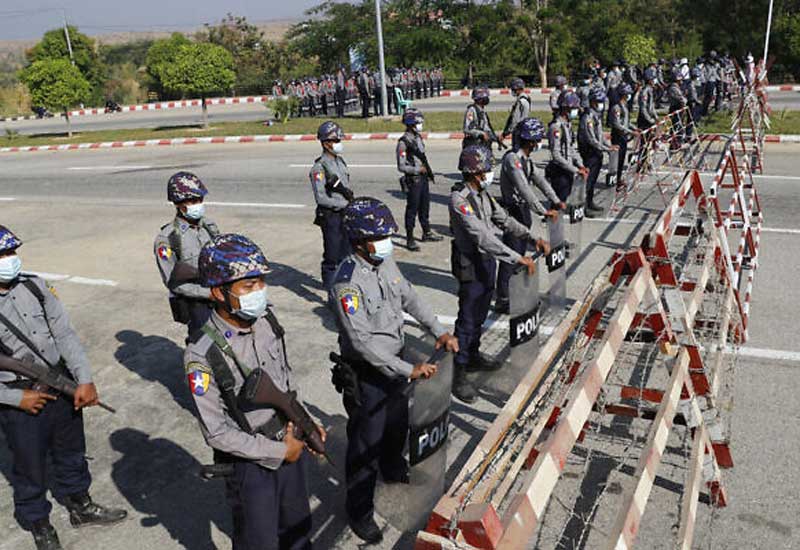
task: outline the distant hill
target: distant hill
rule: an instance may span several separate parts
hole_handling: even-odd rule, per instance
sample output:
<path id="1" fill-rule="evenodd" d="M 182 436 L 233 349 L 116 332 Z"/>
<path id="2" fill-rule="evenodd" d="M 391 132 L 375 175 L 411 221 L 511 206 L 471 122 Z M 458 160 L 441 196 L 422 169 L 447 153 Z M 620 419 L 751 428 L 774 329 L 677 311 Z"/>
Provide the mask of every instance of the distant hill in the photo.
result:
<path id="1" fill-rule="evenodd" d="M 153 40 L 170 36 L 173 31 L 146 31 L 142 32 L 121 32 L 97 34 L 88 33 L 100 43 L 112 45 L 143 40 Z M 299 20 L 286 19 L 282 20 L 258 21 L 252 23 L 265 33 L 265 37 L 270 40 L 279 40 L 285 36 L 291 26 Z M 24 54 L 25 50 L 36 44 L 37 40 L 0 40 L 0 60 L 10 54 L 11 58 L 17 58 Z M 182 29 L 178 31 L 190 36 L 204 27 L 199 27 L 191 30 Z"/>

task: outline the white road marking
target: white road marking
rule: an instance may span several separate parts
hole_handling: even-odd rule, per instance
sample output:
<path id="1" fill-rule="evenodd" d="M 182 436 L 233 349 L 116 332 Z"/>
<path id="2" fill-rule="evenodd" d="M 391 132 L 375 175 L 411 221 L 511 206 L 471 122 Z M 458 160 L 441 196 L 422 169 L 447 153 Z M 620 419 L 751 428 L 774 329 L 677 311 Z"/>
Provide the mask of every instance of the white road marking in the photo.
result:
<path id="1" fill-rule="evenodd" d="M 298 209 L 305 208 L 308 206 L 303 204 L 279 203 L 259 203 L 237 202 L 218 202 L 208 201 L 204 204 L 215 206 L 226 207 L 242 207 L 265 208 L 277 208 Z"/>
<path id="2" fill-rule="evenodd" d="M 348 168 L 396 168 L 396 164 L 348 164 Z M 311 164 L 290 164 L 289 167 L 292 168 L 310 168 L 314 166 Z"/>
<path id="3" fill-rule="evenodd" d="M 88 278 L 79 276 L 73 276 L 66 274 L 60 274 L 43 272 L 29 271 L 25 272 L 42 278 L 49 281 L 60 281 L 93 286 L 109 286 L 113 287 L 118 286 L 118 282 L 112 280 Z"/>
<path id="4" fill-rule="evenodd" d="M 143 170 L 147 169 L 158 168 L 150 165 L 113 165 L 104 166 L 87 166 L 69 167 L 66 169 L 73 171 L 98 171 L 121 170 Z M 167 167 L 163 168 L 167 170 Z"/>
<path id="5" fill-rule="evenodd" d="M 763 348 L 745 347 L 741 347 L 739 350 L 739 354 L 746 357 L 750 357 L 760 359 L 764 359 L 780 361 L 796 362 L 800 362 L 800 352 L 796 352 L 784 350 L 779 350 Z M 728 348 L 728 353 L 732 353 L 734 349 Z"/>
<path id="6" fill-rule="evenodd" d="M 0 197 L 0 202 L 11 202 L 16 201 L 16 198 L 8 197 Z"/>

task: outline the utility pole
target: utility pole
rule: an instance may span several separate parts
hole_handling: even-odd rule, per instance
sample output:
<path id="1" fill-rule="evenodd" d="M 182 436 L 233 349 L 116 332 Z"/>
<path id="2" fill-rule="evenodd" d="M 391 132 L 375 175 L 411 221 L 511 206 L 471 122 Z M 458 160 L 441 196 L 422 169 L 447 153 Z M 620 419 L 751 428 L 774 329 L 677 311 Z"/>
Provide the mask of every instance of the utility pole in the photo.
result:
<path id="1" fill-rule="evenodd" d="M 71 62 L 74 67 L 75 64 L 69 31 L 67 22 L 66 13 L 65 9 L 62 9 L 62 13 L 64 26 L 64 31 Z"/>
<path id="2" fill-rule="evenodd" d="M 383 116 L 388 116 L 388 104 L 386 80 L 385 60 L 384 55 L 384 48 L 382 28 L 382 22 L 380 0 L 375 0 L 376 22 L 376 29 L 378 40 L 379 68 L 381 79 L 381 107 Z"/>
<path id="3" fill-rule="evenodd" d="M 767 62 L 767 58 L 768 54 L 770 37 L 772 17 L 773 11 L 773 0 L 770 0 L 767 25 L 766 32 L 764 52 L 762 63 L 761 79 L 766 78 Z"/>

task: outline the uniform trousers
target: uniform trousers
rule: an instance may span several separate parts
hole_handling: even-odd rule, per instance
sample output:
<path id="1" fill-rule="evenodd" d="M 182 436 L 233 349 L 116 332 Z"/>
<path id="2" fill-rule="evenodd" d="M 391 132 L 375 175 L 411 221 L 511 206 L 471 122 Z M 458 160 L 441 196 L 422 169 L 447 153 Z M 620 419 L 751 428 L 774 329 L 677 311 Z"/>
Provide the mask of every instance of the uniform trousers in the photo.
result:
<path id="1" fill-rule="evenodd" d="M 349 240 L 346 235 L 341 212 L 318 207 L 318 211 L 323 240 L 323 259 L 321 263 L 321 278 L 325 289 L 331 289 L 338 265 L 351 251 Z"/>
<path id="2" fill-rule="evenodd" d="M 68 496 L 86 493 L 92 483 L 85 455 L 86 449 L 82 411 L 74 411 L 72 398 L 60 396 L 57 400 L 48 402 L 37 415 L 32 415 L 17 408 L 8 406 L 0 406 L 0 423 L 10 449 L 13 464 L 9 480 L 12 485 L 16 519 L 23 528 L 30 528 L 33 523 L 48 518 L 52 507 L 46 496 L 49 484 L 56 499 L 61 500 Z M 52 460 L 53 476 L 48 485 L 47 479 L 47 464 L 48 454 Z"/>
<path id="3" fill-rule="evenodd" d="M 410 176 L 406 177 L 407 189 L 405 216 L 405 226 L 408 236 L 412 236 L 417 217 L 418 217 L 424 234 L 430 233 L 429 214 L 430 206 L 429 179 L 424 176 Z"/>
<path id="4" fill-rule="evenodd" d="M 459 281 L 459 289 L 458 293 L 459 305 L 458 314 L 455 326 L 455 335 L 459 343 L 459 350 L 454 359 L 455 365 L 466 366 L 479 352 L 483 324 L 488 316 L 491 300 L 495 290 L 497 268 L 496 261 L 491 257 L 479 257 L 472 260 L 476 275 L 469 281 Z"/>

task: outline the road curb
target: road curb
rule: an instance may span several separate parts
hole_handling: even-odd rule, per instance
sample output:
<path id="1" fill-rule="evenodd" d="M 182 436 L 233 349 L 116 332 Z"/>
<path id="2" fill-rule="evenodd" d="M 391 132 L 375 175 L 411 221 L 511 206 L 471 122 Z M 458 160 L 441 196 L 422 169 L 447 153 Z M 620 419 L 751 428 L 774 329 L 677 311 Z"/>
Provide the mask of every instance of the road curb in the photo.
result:
<path id="1" fill-rule="evenodd" d="M 142 140 L 84 143 L 34 146 L 4 147 L 0 148 L 0 153 L 8 153 L 105 149 L 206 144 L 262 143 L 279 142 L 304 142 L 317 140 L 316 134 L 290 134 L 286 135 L 225 136 Z M 392 132 L 390 133 L 358 133 L 345 135 L 345 141 L 371 141 L 396 140 L 403 136 L 403 132 Z M 428 140 L 462 140 L 464 136 L 462 132 L 443 133 L 432 133 L 423 133 L 423 137 Z M 767 135 L 764 140 L 769 143 L 800 143 L 800 133 L 790 135 Z M 721 134 L 702 134 L 702 139 L 714 141 L 728 137 Z"/>

